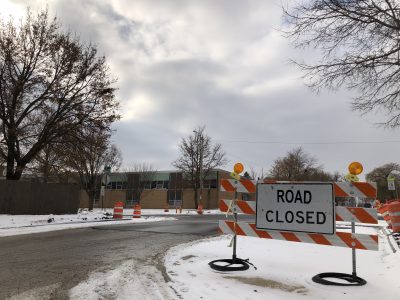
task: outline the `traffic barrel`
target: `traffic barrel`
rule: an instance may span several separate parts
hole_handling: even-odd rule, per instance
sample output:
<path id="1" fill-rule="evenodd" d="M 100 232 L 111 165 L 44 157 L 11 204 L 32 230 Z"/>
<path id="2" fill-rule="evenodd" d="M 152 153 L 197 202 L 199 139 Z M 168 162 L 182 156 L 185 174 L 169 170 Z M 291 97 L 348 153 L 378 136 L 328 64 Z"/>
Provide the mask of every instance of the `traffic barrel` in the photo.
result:
<path id="1" fill-rule="evenodd" d="M 136 204 L 135 206 L 134 204 L 133 217 L 134 218 L 141 218 L 141 208 L 140 204 Z"/>
<path id="2" fill-rule="evenodd" d="M 391 228 L 391 220 L 389 214 L 389 204 L 383 204 L 378 210 L 379 212 L 387 223 L 388 223 L 388 227 Z"/>
<path id="3" fill-rule="evenodd" d="M 123 202 L 119 201 L 117 203 L 116 201 L 114 205 L 113 218 L 116 219 L 122 219 L 123 217 L 123 206 L 124 206 Z"/>
<path id="4" fill-rule="evenodd" d="M 389 215 L 393 232 L 396 233 L 400 233 L 400 202 L 397 201 L 390 204 L 389 205 Z"/>
<path id="5" fill-rule="evenodd" d="M 200 204 L 198 204 L 197 211 L 197 213 L 201 215 L 202 213 L 203 215 L 203 206 L 200 202 Z"/>

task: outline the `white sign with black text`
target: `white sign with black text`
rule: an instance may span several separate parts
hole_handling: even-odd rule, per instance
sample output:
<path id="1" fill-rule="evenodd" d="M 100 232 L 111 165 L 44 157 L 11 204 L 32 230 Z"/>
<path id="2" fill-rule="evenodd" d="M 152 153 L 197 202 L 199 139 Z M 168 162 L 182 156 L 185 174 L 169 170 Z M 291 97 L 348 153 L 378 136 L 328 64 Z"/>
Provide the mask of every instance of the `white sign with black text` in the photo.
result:
<path id="1" fill-rule="evenodd" d="M 331 234 L 335 234 L 335 214 L 334 189 L 332 183 L 303 183 L 299 184 L 287 183 L 270 184 L 266 183 L 257 184 L 257 194 L 256 225 L 257 229 L 314 233 Z"/>

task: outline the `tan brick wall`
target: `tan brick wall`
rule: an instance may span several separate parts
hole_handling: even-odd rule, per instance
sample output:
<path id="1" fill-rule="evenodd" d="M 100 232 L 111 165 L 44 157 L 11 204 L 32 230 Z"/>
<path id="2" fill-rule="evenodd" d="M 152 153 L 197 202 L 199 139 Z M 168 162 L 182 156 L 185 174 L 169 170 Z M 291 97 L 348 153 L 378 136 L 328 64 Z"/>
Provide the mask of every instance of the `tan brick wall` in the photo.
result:
<path id="1" fill-rule="evenodd" d="M 195 208 L 194 194 L 194 190 L 192 189 L 184 189 L 182 195 L 183 208 L 187 209 L 191 209 Z"/>
<path id="2" fill-rule="evenodd" d="M 125 207 L 126 190 L 106 190 L 105 193 L 104 200 L 103 198 L 104 203 L 104 207 L 109 208 L 113 208 L 115 202 L 123 202 Z M 101 198 L 96 207 L 101 207 L 102 205 L 101 200 Z"/>
<path id="3" fill-rule="evenodd" d="M 167 190 L 144 190 L 141 196 L 141 204 L 142 208 L 164 208 L 167 203 Z M 219 205 L 219 199 L 221 198 L 232 199 L 234 193 L 221 192 L 220 195 L 218 189 L 204 189 L 203 192 L 202 199 L 204 209 L 217 209 Z M 106 190 L 106 195 L 104 199 L 104 208 L 113 208 L 115 202 L 120 201 L 125 202 L 126 194 L 126 190 Z M 195 209 L 194 194 L 193 189 L 183 189 L 183 208 L 190 209 Z M 80 190 L 80 208 L 88 208 L 89 204 L 88 196 L 84 190 Z M 102 204 L 100 200 L 95 207 L 101 207 Z"/>
<path id="4" fill-rule="evenodd" d="M 105 208 L 112 208 L 114 207 L 114 203 L 118 201 L 121 201 L 125 203 L 125 197 L 126 193 L 125 190 L 106 190 L 105 192 L 105 196 L 103 200 L 104 201 L 103 206 Z M 89 198 L 85 190 L 80 190 L 80 208 L 88 208 L 89 206 Z M 101 199 L 97 202 L 96 203 L 95 208 L 101 208 L 102 206 Z"/>
<path id="5" fill-rule="evenodd" d="M 203 189 L 202 198 L 203 209 L 214 209 L 218 208 L 218 203 L 219 199 L 218 194 L 218 189 Z M 188 209 L 193 209 L 198 207 L 195 207 L 194 194 L 194 190 L 192 189 L 184 189 L 183 192 L 183 208 Z M 200 195 L 200 190 L 199 192 L 199 197 Z"/>
<path id="6" fill-rule="evenodd" d="M 79 193 L 80 202 L 79 207 L 82 208 L 88 208 L 89 206 L 89 199 L 87 194 L 85 190 L 80 190 Z"/>
<path id="7" fill-rule="evenodd" d="M 141 208 L 145 209 L 150 208 L 164 208 L 167 203 L 167 190 L 144 190 L 141 196 Z"/>

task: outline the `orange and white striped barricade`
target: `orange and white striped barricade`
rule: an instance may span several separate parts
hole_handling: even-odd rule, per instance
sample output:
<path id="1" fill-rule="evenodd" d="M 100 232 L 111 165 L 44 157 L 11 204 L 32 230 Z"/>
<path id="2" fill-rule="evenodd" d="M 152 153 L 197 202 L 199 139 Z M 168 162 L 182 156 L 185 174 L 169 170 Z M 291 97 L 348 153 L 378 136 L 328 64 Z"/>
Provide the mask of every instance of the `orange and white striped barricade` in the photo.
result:
<path id="1" fill-rule="evenodd" d="M 124 203 L 120 201 L 114 203 L 113 218 L 116 219 L 122 219 L 123 217 L 123 209 Z"/>
<path id="2" fill-rule="evenodd" d="M 259 237 L 260 238 L 281 240 L 295 242 L 299 242 L 331 246 L 335 246 L 360 249 L 363 250 L 378 250 L 378 235 L 354 234 L 347 232 L 337 232 L 333 235 L 310 233 L 304 233 L 270 230 L 272 231 L 261 230 L 257 229 L 255 223 L 239 222 L 235 225 L 233 221 L 219 220 L 219 227 L 223 234 L 235 234 L 243 236 Z"/>
<path id="3" fill-rule="evenodd" d="M 375 183 L 367 182 L 335 182 L 334 185 L 335 197 L 349 197 L 372 198 L 376 198 L 377 194 L 377 188 Z M 232 192 L 236 191 L 243 193 L 255 193 L 256 189 L 257 181 L 253 180 L 242 179 L 238 181 L 231 179 L 221 179 L 221 191 Z M 278 181 L 268 180 L 264 183 L 291 183 L 295 184 L 300 182 Z"/>
<path id="4" fill-rule="evenodd" d="M 351 222 L 352 232 L 335 232 L 333 235 L 329 234 L 325 234 L 271 230 L 263 230 L 257 229 L 255 223 L 238 222 L 221 220 L 219 222 L 219 229 L 222 233 L 271 239 L 318 244 L 321 245 L 345 247 L 352 248 L 353 256 L 353 275 L 355 275 L 355 249 L 379 251 L 378 244 L 378 235 L 359 234 L 355 233 L 355 223 L 378 224 L 378 219 L 377 210 L 373 208 L 349 207 L 335 206 L 335 220 L 340 221 Z M 376 184 L 367 182 L 340 182 L 334 184 L 335 197 L 361 197 L 376 198 L 377 194 Z M 219 205 L 221 211 L 228 213 L 238 213 L 256 215 L 256 201 L 250 201 L 221 199 Z M 242 193 L 249 192 L 255 192 L 257 183 L 250 180 L 241 180 L 236 182 L 231 179 L 221 179 L 221 191 L 233 192 L 235 188 Z M 267 183 L 282 183 L 277 181 L 271 181 Z"/>
<path id="5" fill-rule="evenodd" d="M 136 218 L 141 218 L 141 205 L 139 204 L 135 204 L 134 207 L 133 212 L 133 216 L 131 217 Z"/>
<path id="6" fill-rule="evenodd" d="M 378 218 L 376 209 L 372 208 L 350 207 L 336 206 L 336 221 L 343 221 L 361 223 L 378 224 Z M 256 201 L 250 201 L 236 200 L 236 204 L 234 207 L 232 204 L 233 200 L 221 199 L 219 203 L 219 207 L 222 212 L 226 212 L 229 210 L 244 214 L 256 214 Z"/>
<path id="7" fill-rule="evenodd" d="M 219 259 L 209 262 L 209 265 L 212 269 L 220 271 L 236 271 L 247 270 L 251 264 L 248 260 L 244 260 L 237 257 L 236 249 L 237 247 L 237 234 L 236 230 L 233 230 L 233 238 L 231 242 L 233 245 L 233 250 L 232 259 Z M 235 204 L 237 198 L 238 192 L 245 193 L 256 193 L 256 181 L 249 180 L 245 179 L 240 179 L 240 175 L 234 171 L 230 176 L 236 179 L 222 179 L 220 185 L 220 191 L 234 192 L 234 197 L 231 203 Z M 233 228 L 236 229 L 237 221 L 237 213 L 235 210 L 233 214 L 234 215 Z M 223 226 L 219 226 L 219 231 L 223 234 Z M 218 264 L 223 263 L 223 266 Z"/>
<path id="8" fill-rule="evenodd" d="M 380 214 L 381 214 L 383 218 L 387 223 L 389 228 L 392 228 L 391 221 L 389 214 L 389 204 L 383 204 L 378 210 Z"/>
<path id="9" fill-rule="evenodd" d="M 204 214 L 203 213 L 203 205 L 200 203 L 199 202 L 197 209 L 197 213 L 200 215 Z"/>
<path id="10" fill-rule="evenodd" d="M 169 206 L 167 203 L 164 207 L 164 212 L 169 212 Z"/>
<path id="11" fill-rule="evenodd" d="M 389 204 L 388 207 L 389 215 L 391 223 L 393 233 L 400 233 L 400 202 L 396 201 Z"/>

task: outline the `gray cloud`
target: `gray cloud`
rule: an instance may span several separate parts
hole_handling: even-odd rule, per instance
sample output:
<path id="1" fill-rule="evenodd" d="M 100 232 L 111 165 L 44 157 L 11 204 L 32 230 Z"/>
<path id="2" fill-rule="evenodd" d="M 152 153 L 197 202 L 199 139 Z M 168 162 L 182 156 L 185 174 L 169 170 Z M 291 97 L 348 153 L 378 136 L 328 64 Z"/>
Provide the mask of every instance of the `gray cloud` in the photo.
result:
<path id="1" fill-rule="evenodd" d="M 122 149 L 126 165 L 141 161 L 152 162 L 158 169 L 170 169 L 172 161 L 177 158 L 177 146 L 182 136 L 188 136 L 197 125 L 206 125 L 208 134 L 223 144 L 230 160 L 227 170 L 236 161 L 243 161 L 247 167 L 268 169 L 275 159 L 298 145 L 302 145 L 306 152 L 317 157 L 327 170 L 345 172 L 349 161 L 358 160 L 364 163 L 366 171 L 389 161 L 396 161 L 400 143 L 366 144 L 310 144 L 314 142 L 397 140 L 397 132 L 374 127 L 373 123 L 380 119 L 379 115 L 362 117 L 351 111 L 349 104 L 352 94 L 343 90 L 336 93 L 323 92 L 318 95 L 312 93 L 306 88 L 298 70 L 287 61 L 294 57 L 312 57 L 314 53 L 296 51 L 275 29 L 281 26 L 280 2 L 257 0 L 248 1 L 232 0 L 221 1 L 127 0 L 100 1 L 90 0 L 16 1 L 6 0 L 7 3 L 15 3 L 23 10 L 28 4 L 35 10 L 48 4 L 50 11 L 60 18 L 65 28 L 78 33 L 82 40 L 96 43 L 101 53 L 105 54 L 112 71 L 118 79 L 118 96 L 123 106 L 123 120 L 115 124 L 114 142 Z"/>

